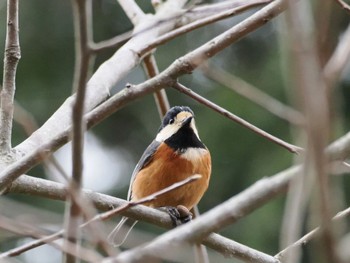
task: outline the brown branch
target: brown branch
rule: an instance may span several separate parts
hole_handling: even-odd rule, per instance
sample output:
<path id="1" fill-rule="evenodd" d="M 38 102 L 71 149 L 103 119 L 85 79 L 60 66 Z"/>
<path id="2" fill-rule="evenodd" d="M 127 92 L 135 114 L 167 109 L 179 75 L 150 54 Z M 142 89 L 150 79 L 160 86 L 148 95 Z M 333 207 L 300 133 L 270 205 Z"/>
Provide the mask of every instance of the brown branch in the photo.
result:
<path id="1" fill-rule="evenodd" d="M 75 101 L 73 102 L 72 117 L 72 178 L 69 183 L 69 191 L 79 196 L 82 183 L 83 171 L 83 151 L 85 124 L 83 121 L 83 116 L 85 111 L 84 107 L 86 92 L 86 86 L 91 58 L 90 50 L 89 46 L 92 38 L 92 25 L 90 19 L 92 15 L 91 8 L 91 1 L 81 0 L 73 0 L 73 14 L 75 37 L 75 68 L 73 88 L 73 92 L 76 91 Z M 72 249 L 78 250 L 78 245 L 74 246 L 75 243 L 79 243 L 79 228 L 81 217 L 81 208 L 74 198 L 67 201 L 65 227 L 65 242 L 68 241 L 73 244 Z M 63 262 L 70 263 L 76 262 L 76 258 L 71 254 L 65 253 Z"/>
<path id="2" fill-rule="evenodd" d="M 212 109 L 220 114 L 250 130 L 263 137 L 264 138 L 281 146 L 293 153 L 300 153 L 303 149 L 299 147 L 286 142 L 264 131 L 248 122 L 226 110 L 225 109 L 210 101 L 194 92 L 190 89 L 178 83 L 176 83 L 172 86 L 179 91 L 191 97 L 207 107 Z"/>
<path id="3" fill-rule="evenodd" d="M 7 26 L 4 59 L 3 79 L 3 83 L 0 95 L 0 153 L 3 154 L 9 153 L 12 147 L 11 144 L 13 114 L 14 107 L 13 105 L 16 86 L 16 72 L 18 63 L 21 56 L 21 52 L 19 42 L 19 27 L 18 10 L 19 0 L 7 0 Z"/>
<path id="4" fill-rule="evenodd" d="M 300 112 L 282 103 L 276 99 L 245 81 L 213 65 L 206 65 L 203 67 L 201 67 L 202 71 L 206 77 L 210 78 L 216 82 L 229 88 L 235 92 L 251 101 L 265 109 L 271 113 L 297 126 L 300 126 L 304 124 L 304 119 Z"/>

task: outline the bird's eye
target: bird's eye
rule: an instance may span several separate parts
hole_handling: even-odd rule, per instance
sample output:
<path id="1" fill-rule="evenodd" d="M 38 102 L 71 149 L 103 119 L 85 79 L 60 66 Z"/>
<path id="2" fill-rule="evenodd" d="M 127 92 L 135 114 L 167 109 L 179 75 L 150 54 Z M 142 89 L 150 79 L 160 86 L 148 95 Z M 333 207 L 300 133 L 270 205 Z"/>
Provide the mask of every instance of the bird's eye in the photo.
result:
<path id="1" fill-rule="evenodd" d="M 169 120 L 169 124 L 173 124 L 174 123 L 174 119 L 173 118 Z"/>

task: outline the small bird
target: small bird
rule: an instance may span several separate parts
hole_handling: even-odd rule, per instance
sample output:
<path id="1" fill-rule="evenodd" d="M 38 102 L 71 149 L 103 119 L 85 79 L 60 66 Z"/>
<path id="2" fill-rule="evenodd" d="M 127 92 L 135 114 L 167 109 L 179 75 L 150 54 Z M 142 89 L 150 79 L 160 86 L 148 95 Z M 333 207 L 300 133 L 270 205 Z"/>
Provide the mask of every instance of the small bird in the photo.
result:
<path id="1" fill-rule="evenodd" d="M 186 106 L 175 106 L 168 111 L 163 119 L 157 135 L 153 141 L 146 149 L 134 170 L 132 175 L 128 193 L 127 200 L 132 201 L 136 201 L 147 196 L 163 189 L 175 183 L 183 180 L 193 175 L 200 175 L 201 178 L 189 184 L 184 185 L 153 200 L 144 205 L 154 208 L 166 208 L 175 225 L 177 218 L 182 222 L 191 221 L 191 212 L 184 216 L 184 210 L 188 211 L 198 204 L 208 187 L 211 171 L 211 158 L 210 153 L 206 146 L 200 140 L 195 123 L 193 110 Z M 137 221 L 131 218 L 123 217 L 120 222 L 110 234 L 108 237 L 108 242 L 115 246 L 120 246 L 125 240 L 130 231 Z"/>

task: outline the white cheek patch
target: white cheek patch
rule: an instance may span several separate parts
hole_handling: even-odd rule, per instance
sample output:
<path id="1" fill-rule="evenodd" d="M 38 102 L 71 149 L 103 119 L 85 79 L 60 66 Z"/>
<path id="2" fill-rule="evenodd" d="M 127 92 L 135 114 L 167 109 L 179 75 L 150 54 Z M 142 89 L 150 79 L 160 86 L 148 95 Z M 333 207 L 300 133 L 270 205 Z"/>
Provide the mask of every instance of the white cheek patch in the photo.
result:
<path id="1" fill-rule="evenodd" d="M 193 131 L 199 140 L 200 140 L 199 135 L 197 129 L 195 125 L 195 122 L 193 118 L 190 125 Z"/>
<path id="2" fill-rule="evenodd" d="M 156 141 L 161 142 L 165 141 L 167 139 L 177 132 L 180 128 L 180 126 L 176 124 L 171 124 L 173 125 L 168 125 L 161 130 L 157 135 L 156 137 Z"/>
<path id="3" fill-rule="evenodd" d="M 203 157 L 207 152 L 207 150 L 202 148 L 194 148 L 190 147 L 192 148 L 187 148 L 185 152 L 181 154 L 180 153 L 180 157 L 185 159 L 189 161 L 195 161 Z"/>

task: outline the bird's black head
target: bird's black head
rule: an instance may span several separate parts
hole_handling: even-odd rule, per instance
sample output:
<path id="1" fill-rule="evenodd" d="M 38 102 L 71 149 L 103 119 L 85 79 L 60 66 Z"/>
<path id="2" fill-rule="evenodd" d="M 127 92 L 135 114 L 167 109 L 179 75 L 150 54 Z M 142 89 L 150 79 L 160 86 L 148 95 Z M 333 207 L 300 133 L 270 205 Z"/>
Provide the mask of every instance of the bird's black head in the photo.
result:
<path id="1" fill-rule="evenodd" d="M 165 142 L 169 146 L 176 150 L 181 150 L 186 149 L 190 147 L 199 148 L 205 148 L 204 144 L 200 141 L 194 119 L 194 113 L 189 107 L 185 106 L 175 106 L 168 111 L 163 119 L 162 123 L 159 130 L 156 140 L 161 142 Z"/>
<path id="2" fill-rule="evenodd" d="M 175 106 L 168 110 L 168 111 L 164 117 L 161 125 L 158 132 L 160 131 L 166 126 L 175 122 L 175 119 L 180 112 L 186 112 L 190 113 L 194 118 L 194 114 L 193 112 L 189 107 L 185 106 Z"/>

